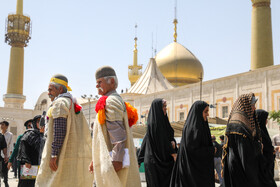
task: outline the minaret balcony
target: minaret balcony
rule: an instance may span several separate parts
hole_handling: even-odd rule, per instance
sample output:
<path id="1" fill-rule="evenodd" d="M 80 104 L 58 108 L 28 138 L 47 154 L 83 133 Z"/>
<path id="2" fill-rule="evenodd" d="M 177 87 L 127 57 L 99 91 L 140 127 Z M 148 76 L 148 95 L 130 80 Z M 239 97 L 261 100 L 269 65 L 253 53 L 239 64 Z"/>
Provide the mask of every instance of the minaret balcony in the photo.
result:
<path id="1" fill-rule="evenodd" d="M 128 76 L 136 76 L 134 75 L 138 76 L 141 76 L 142 75 L 142 71 L 137 69 L 134 69 L 130 70 L 129 68 L 128 72 Z"/>
<path id="2" fill-rule="evenodd" d="M 9 15 L 6 21 L 6 27 L 5 42 L 12 46 L 19 47 L 26 47 L 28 43 L 31 38 L 30 36 L 31 32 L 31 24 L 30 17 L 18 14 L 12 14 L 10 15 Z"/>
<path id="3" fill-rule="evenodd" d="M 133 69 L 140 69 L 138 70 L 142 69 L 142 65 L 130 65 L 129 64 L 128 69 L 132 70 Z"/>

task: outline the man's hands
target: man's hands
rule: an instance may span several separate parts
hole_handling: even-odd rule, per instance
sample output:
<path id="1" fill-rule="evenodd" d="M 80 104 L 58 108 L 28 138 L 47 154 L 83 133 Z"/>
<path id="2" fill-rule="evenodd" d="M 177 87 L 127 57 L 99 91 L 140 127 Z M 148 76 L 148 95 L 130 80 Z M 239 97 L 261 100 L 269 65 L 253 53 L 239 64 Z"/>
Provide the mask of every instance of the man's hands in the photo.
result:
<path id="1" fill-rule="evenodd" d="M 31 164 L 27 163 L 25 163 L 26 168 L 30 168 L 29 169 L 31 168 Z"/>
<path id="2" fill-rule="evenodd" d="M 8 169 L 9 171 L 12 165 L 11 161 L 10 163 L 9 161 L 7 167 Z"/>
<path id="3" fill-rule="evenodd" d="M 6 155 L 5 154 L 4 159 L 4 160 L 6 164 L 9 160 L 9 157 Z"/>
<path id="4" fill-rule="evenodd" d="M 171 141 L 172 148 L 175 149 L 176 146 L 175 141 Z"/>
<path id="5" fill-rule="evenodd" d="M 93 171 L 93 162 L 92 160 L 89 166 L 89 171 L 92 175 Z"/>
<path id="6" fill-rule="evenodd" d="M 122 169 L 122 162 L 116 161 L 112 161 L 112 163 L 116 172 L 117 172 Z"/>
<path id="7" fill-rule="evenodd" d="M 122 162 L 116 161 L 112 161 L 113 166 L 116 172 L 120 171 L 122 168 Z M 90 163 L 88 168 L 90 173 L 93 173 L 93 161 L 90 162 L 92 163 Z"/>
<path id="8" fill-rule="evenodd" d="M 175 153 L 170 155 L 173 157 L 174 161 L 175 162 L 176 162 L 177 156 L 177 154 Z"/>
<path id="9" fill-rule="evenodd" d="M 49 165 L 52 171 L 56 171 L 58 167 L 57 164 L 57 157 L 54 157 L 50 159 L 50 161 Z"/>

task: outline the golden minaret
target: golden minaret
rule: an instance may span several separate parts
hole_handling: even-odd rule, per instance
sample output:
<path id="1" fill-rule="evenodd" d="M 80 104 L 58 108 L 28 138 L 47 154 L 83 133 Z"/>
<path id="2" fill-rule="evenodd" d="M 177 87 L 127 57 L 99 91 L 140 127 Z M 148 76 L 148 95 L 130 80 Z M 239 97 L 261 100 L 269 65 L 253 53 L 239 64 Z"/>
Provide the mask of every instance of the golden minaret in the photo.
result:
<path id="1" fill-rule="evenodd" d="M 22 108 L 26 98 L 23 94 L 23 85 L 24 63 L 24 47 L 26 47 L 29 41 L 30 37 L 30 31 L 31 27 L 30 22 L 30 17 L 23 15 L 23 0 L 17 0 L 17 5 L 16 14 L 12 14 L 8 15 L 7 21 L 5 38 L 5 42 L 11 45 L 10 59 L 9 72 L 7 89 L 7 93 L 2 97 L 5 103 L 5 107 L 16 108 Z"/>
<path id="2" fill-rule="evenodd" d="M 134 52 L 133 59 L 133 65 L 128 66 L 129 71 L 128 72 L 128 76 L 131 83 L 131 86 L 133 86 L 133 85 L 138 79 L 142 74 L 142 65 L 138 65 L 137 63 L 138 59 L 137 54 L 138 53 L 137 46 L 137 39 L 136 35 L 134 39 L 135 43 L 134 48 L 133 54 Z M 137 25 L 135 25 L 135 29 L 137 29 Z"/>
<path id="3" fill-rule="evenodd" d="M 253 70 L 264 67 L 273 65 L 274 64 L 273 59 L 273 53 L 272 32 L 271 15 L 270 0 L 251 0 L 252 2 L 252 23 L 251 27 L 252 31 L 251 32 L 252 36 L 251 41 L 251 70 Z"/>

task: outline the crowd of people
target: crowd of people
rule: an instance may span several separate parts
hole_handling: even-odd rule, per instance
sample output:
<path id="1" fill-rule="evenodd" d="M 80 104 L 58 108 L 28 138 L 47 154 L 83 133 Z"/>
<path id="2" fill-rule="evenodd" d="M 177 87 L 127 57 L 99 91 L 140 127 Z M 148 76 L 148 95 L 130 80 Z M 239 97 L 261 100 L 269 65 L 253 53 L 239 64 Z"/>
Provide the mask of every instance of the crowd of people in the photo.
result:
<path id="1" fill-rule="evenodd" d="M 174 131 L 169 122 L 167 114 L 167 101 L 161 98 L 154 99 L 151 104 L 147 120 L 147 130 L 140 149 L 136 154 L 130 127 L 136 123 L 138 119 L 137 110 L 124 100 L 116 91 L 118 80 L 114 69 L 108 66 L 104 66 L 95 71 L 96 87 L 100 96 L 95 108 L 97 114 L 91 133 L 80 106 L 75 98 L 68 92 L 72 90 L 68 84 L 68 80 L 64 75 L 56 74 L 51 79 L 48 88 L 48 94 L 52 102 L 47 112 L 28 120 L 24 124 L 26 131 L 18 137 L 13 149 L 12 134 L 7 131 L 9 124 L 6 120 L 1 122 L 0 147 L 2 154 L 1 164 L 5 187 L 9 186 L 7 172 L 12 166 L 15 173 L 19 178 L 18 186 L 23 187 L 35 186 L 42 187 L 88 187 L 92 186 L 103 187 L 140 187 L 139 165 L 144 162 L 146 181 L 148 187 L 215 187 L 215 169 L 219 180 L 220 186 L 225 187 L 275 187 L 274 172 L 275 149 L 278 153 L 280 149 L 280 137 L 275 137 L 271 140 L 266 128 L 268 112 L 261 110 L 256 110 L 255 105 L 257 101 L 253 93 L 241 95 L 235 102 L 230 114 L 225 134 L 219 137 L 221 141 L 220 145 L 216 140 L 216 136 L 211 135 L 207 118 L 209 114 L 209 105 L 203 101 L 195 101 L 190 109 L 183 128 L 181 141 L 177 143 L 174 137 Z M 33 167 L 37 168 L 38 172 L 33 178 L 23 177 L 23 170 L 29 171 Z M 276 155 L 277 164 L 280 164 L 280 156 Z"/>
<path id="2" fill-rule="evenodd" d="M 167 119 L 167 125 L 161 120 L 167 118 L 164 112 L 155 112 L 155 102 L 159 103 L 157 109 L 165 111 L 164 100 L 157 99 L 153 101 L 150 110 L 147 123 L 148 128 L 138 155 L 138 164 L 144 161 L 145 169 L 145 174 L 147 182 L 147 186 L 162 186 L 179 187 L 192 186 L 196 187 L 209 186 L 215 186 L 214 168 L 219 178 L 220 186 L 227 187 L 246 187 L 250 186 L 261 187 L 277 187 L 274 178 L 274 167 L 275 151 L 266 127 L 268 116 L 268 112 L 261 110 L 256 110 L 255 105 L 257 101 L 253 93 L 241 95 L 235 102 L 230 114 L 225 134 L 225 136 L 220 136 L 221 145 L 216 142 L 216 137 L 211 135 L 207 119 L 209 109 L 209 105 L 203 101 L 196 101 L 192 106 L 186 119 L 182 134 L 179 150 L 171 149 L 174 144 L 174 133 Z M 277 151 L 279 150 L 280 140 L 277 135 L 274 139 L 274 144 Z"/>

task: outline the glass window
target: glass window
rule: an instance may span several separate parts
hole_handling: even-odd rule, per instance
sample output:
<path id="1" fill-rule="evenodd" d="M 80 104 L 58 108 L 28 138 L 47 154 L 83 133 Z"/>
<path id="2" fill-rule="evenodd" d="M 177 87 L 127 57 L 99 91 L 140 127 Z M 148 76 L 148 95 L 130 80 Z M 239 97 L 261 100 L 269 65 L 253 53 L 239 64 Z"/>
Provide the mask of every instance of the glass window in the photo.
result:
<path id="1" fill-rule="evenodd" d="M 228 106 L 222 106 L 222 118 L 227 118 L 228 116 Z"/>
<path id="2" fill-rule="evenodd" d="M 179 115 L 179 120 L 182 121 L 184 120 L 184 112 L 180 112 Z"/>

